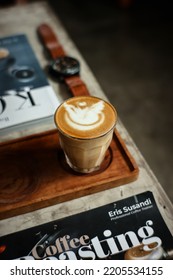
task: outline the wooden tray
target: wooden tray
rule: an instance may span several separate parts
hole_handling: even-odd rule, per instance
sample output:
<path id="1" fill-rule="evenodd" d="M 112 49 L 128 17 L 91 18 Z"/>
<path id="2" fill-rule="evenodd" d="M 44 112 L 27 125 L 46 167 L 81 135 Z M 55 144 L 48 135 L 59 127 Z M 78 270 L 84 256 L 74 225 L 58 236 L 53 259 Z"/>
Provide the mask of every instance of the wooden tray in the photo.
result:
<path id="1" fill-rule="evenodd" d="M 113 139 L 100 170 L 91 174 L 84 175 L 76 173 L 67 166 L 64 159 L 64 155 L 60 147 L 58 137 L 57 131 L 54 130 L 49 132 L 23 138 L 17 141 L 7 142 L 0 145 L 0 219 L 6 218 L 31 211 L 75 198 L 105 190 L 123 184 L 130 182 L 136 179 L 139 171 L 137 166 L 127 149 L 118 132 L 115 131 Z"/>

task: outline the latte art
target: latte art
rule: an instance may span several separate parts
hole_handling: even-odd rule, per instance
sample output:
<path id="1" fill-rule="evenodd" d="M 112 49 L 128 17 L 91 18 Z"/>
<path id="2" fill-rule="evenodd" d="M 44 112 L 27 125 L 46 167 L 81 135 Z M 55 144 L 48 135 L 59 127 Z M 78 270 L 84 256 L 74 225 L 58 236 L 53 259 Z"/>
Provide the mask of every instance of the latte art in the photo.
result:
<path id="1" fill-rule="evenodd" d="M 73 97 L 68 99 L 61 104 L 57 110 L 55 114 L 55 122 L 60 130 L 71 137 L 88 139 L 92 138 L 99 137 L 110 131 L 115 126 L 117 115 L 115 110 L 111 104 L 103 100 L 96 97 L 90 96 L 81 96 L 77 97 Z"/>
<path id="2" fill-rule="evenodd" d="M 103 111 L 104 107 L 104 101 L 100 101 L 90 106 L 85 102 L 79 102 L 75 105 L 68 104 L 64 104 L 65 109 L 66 111 L 65 116 L 65 120 L 69 126 L 73 127 L 74 129 L 81 130 L 89 130 L 94 129 L 101 125 L 104 121 L 105 116 L 104 115 Z"/>

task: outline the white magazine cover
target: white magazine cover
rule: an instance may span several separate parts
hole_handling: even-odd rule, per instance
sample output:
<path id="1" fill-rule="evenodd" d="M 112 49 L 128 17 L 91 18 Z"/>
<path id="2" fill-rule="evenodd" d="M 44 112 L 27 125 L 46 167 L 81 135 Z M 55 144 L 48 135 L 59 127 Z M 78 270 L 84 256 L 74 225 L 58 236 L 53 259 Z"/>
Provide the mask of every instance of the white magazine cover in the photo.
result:
<path id="1" fill-rule="evenodd" d="M 44 123 L 53 122 L 53 116 L 57 107 L 60 103 L 52 87 L 49 83 L 46 76 L 41 68 L 37 59 L 25 34 L 20 34 L 2 38 L 0 38 L 0 139 L 7 133 L 14 131 L 25 130 L 28 126 L 33 127 L 39 123 Z"/>

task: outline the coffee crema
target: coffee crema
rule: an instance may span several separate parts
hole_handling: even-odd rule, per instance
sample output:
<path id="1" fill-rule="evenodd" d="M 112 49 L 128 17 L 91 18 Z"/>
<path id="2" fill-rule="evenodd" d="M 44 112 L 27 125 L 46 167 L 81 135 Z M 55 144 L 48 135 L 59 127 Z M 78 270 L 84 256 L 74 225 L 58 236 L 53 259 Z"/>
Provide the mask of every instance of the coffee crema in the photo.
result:
<path id="1" fill-rule="evenodd" d="M 55 122 L 59 129 L 62 133 L 67 134 L 72 137 L 75 137 L 83 139 L 87 139 L 94 138 L 102 136 L 114 127 L 117 119 L 117 114 L 115 108 L 109 103 L 103 100 L 93 96 L 82 96 L 78 97 L 74 97 L 69 99 L 59 106 L 55 114 Z"/>

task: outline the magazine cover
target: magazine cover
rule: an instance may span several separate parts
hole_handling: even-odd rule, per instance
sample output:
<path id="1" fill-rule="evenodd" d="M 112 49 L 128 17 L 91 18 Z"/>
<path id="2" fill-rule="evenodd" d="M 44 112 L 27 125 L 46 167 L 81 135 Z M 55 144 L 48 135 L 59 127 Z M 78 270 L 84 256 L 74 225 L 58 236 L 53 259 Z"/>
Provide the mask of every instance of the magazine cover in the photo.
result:
<path id="1" fill-rule="evenodd" d="M 84 212 L 28 229 L 4 236 L 0 236 L 0 259 L 3 260 L 7 259 L 36 260 L 54 259 L 55 260 L 82 260 L 115 259 L 119 260 L 144 259 L 173 259 L 173 238 L 164 221 L 158 209 L 152 193 L 150 192 L 145 192 L 140 194 L 121 200 Z"/>
<path id="2" fill-rule="evenodd" d="M 43 71 L 40 66 L 36 57 L 25 34 L 20 34 L 12 36 L 0 38 L 0 133 L 2 128 L 3 129 L 15 126 L 21 124 L 27 124 L 27 122 L 31 122 L 52 116 L 59 103 L 55 93 L 49 83 Z"/>

